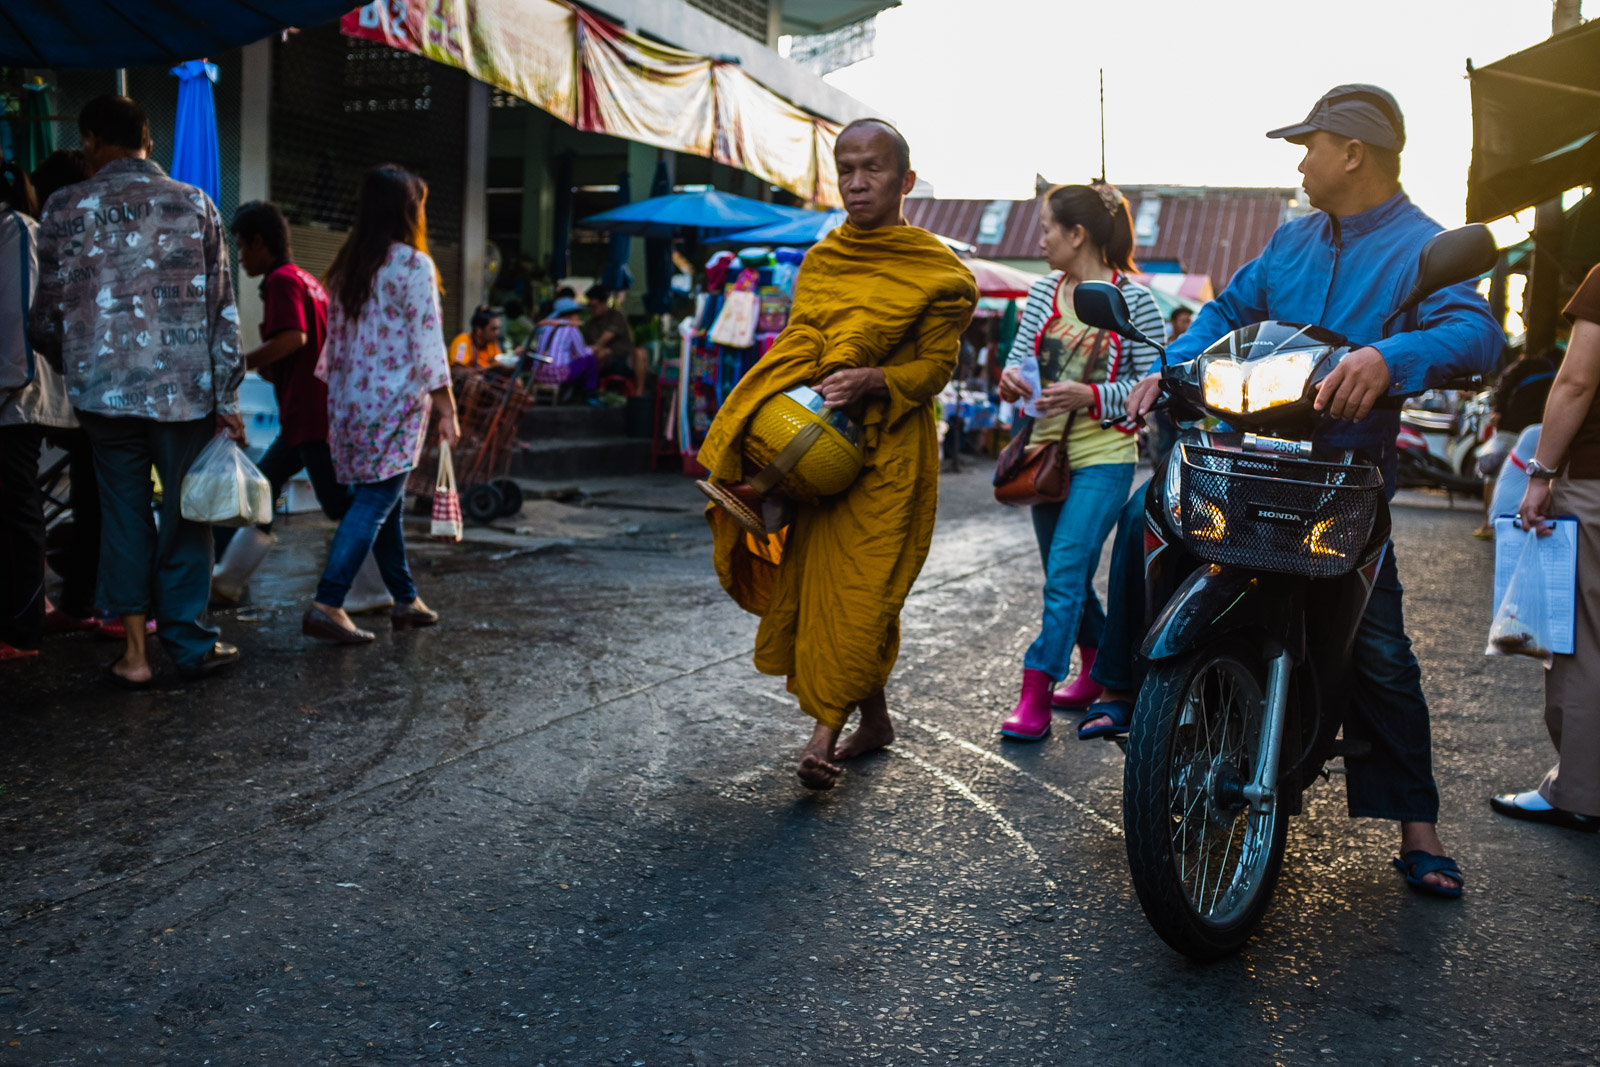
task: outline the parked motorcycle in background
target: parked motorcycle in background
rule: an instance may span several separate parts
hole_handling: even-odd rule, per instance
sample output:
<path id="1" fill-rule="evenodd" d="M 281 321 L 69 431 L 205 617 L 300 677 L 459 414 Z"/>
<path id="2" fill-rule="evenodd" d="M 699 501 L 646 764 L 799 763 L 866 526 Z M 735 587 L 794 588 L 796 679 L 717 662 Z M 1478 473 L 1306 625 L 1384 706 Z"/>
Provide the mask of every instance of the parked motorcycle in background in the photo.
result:
<path id="1" fill-rule="evenodd" d="M 1477 465 L 1478 453 L 1493 435 L 1489 424 L 1492 391 L 1479 392 L 1463 404 L 1458 405 L 1453 395 L 1434 391 L 1435 403 L 1426 405 L 1409 402 L 1401 414 L 1401 425 L 1396 441 L 1398 451 L 1397 484 L 1399 488 L 1433 488 L 1473 495 L 1482 494 L 1483 480 Z M 1429 409 L 1444 406 L 1443 411 Z"/>
<path id="2" fill-rule="evenodd" d="M 1164 349 L 1133 327 L 1121 291 L 1107 283 L 1081 282 L 1075 292 L 1075 312 L 1084 323 L 1153 345 L 1162 353 L 1161 406 L 1183 423 L 1213 415 L 1233 428 L 1232 433 L 1186 429 L 1145 497 L 1145 540 L 1149 630 L 1141 652 L 1150 667 L 1138 698 L 1126 751 L 1123 821 L 1131 875 L 1143 911 L 1158 934 L 1174 949 L 1201 960 L 1236 952 L 1252 934 L 1268 907 L 1284 857 L 1288 817 L 1302 812 L 1301 796 L 1334 755 L 1363 756 L 1339 749 L 1355 637 L 1390 536 L 1383 478 L 1375 466 L 1351 450 L 1315 444 L 1310 440 L 1322 416 L 1312 408 L 1318 386 L 1356 346 L 1341 335 L 1312 325 L 1268 321 L 1234 331 L 1182 366 L 1167 366 Z M 1422 248 L 1417 284 L 1384 323 L 1384 330 L 1428 295 L 1491 270 L 1498 254 L 1488 228 L 1478 225 L 1437 234 Z"/>

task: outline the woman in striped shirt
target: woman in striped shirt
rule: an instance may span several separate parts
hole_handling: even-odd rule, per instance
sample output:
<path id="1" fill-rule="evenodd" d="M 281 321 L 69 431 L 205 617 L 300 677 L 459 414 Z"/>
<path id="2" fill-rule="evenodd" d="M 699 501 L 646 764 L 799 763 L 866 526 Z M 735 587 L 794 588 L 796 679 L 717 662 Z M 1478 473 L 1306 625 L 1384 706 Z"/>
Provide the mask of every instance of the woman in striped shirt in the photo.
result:
<path id="1" fill-rule="evenodd" d="M 1021 696 L 1013 713 L 1000 724 L 1004 737 L 1040 741 L 1050 732 L 1053 689 L 1069 672 L 1074 637 L 1080 648 L 1080 677 L 1055 700 L 1061 707 L 1087 707 L 1099 693 L 1088 677 L 1104 622 L 1104 611 L 1091 585 L 1103 545 L 1129 493 L 1137 456 L 1135 428 L 1120 423 L 1102 430 L 1101 420 L 1122 418 L 1127 395 L 1158 358 L 1155 348 L 1086 326 L 1073 312 L 1073 295 L 1079 281 L 1110 281 L 1123 291 L 1136 326 L 1148 337 L 1163 336 L 1163 317 L 1148 290 L 1130 280 L 1134 234 L 1128 205 L 1114 185 L 1059 185 L 1046 195 L 1040 208 L 1041 249 L 1052 271 L 1032 287 L 1000 387 L 1001 399 L 1015 403 L 1033 393 L 1020 368 L 1027 358 L 1037 358 L 1041 388 L 1031 443 L 1064 442 L 1073 478 L 1065 502 L 1035 506 L 1031 511 L 1045 572 L 1042 630 L 1025 655 Z"/>

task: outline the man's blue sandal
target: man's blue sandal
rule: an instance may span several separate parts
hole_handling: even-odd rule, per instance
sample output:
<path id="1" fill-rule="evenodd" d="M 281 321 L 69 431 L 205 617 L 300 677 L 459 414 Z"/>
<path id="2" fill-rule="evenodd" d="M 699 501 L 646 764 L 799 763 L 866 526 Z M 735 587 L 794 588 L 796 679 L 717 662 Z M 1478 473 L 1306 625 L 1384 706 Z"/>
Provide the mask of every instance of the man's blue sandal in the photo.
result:
<path id="1" fill-rule="evenodd" d="M 1416 891 L 1445 898 L 1456 898 L 1461 896 L 1464 879 L 1455 861 L 1449 857 L 1432 854 L 1422 850 L 1413 850 L 1393 859 L 1394 865 L 1404 874 L 1408 885 Z M 1456 881 L 1457 885 L 1453 887 L 1435 885 L 1424 880 L 1427 875 L 1438 873 Z"/>
<path id="2" fill-rule="evenodd" d="M 1094 726 L 1080 725 L 1077 735 L 1080 740 L 1087 740 L 1104 736 L 1125 735 L 1129 731 L 1134 710 L 1134 702 L 1126 700 L 1100 701 L 1090 705 L 1084 721 L 1085 724 L 1102 717 L 1110 719 L 1110 723 L 1102 723 Z"/>

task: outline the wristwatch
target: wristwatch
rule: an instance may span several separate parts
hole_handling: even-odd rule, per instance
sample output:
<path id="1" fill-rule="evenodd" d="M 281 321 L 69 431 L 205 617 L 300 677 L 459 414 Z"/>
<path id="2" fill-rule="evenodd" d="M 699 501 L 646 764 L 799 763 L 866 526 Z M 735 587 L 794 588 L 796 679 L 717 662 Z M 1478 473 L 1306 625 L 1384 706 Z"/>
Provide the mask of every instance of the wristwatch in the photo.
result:
<path id="1" fill-rule="evenodd" d="M 1560 471 L 1559 467 L 1553 469 L 1545 466 L 1536 458 L 1530 458 L 1526 464 L 1525 472 L 1530 479 L 1551 480 L 1557 477 Z"/>

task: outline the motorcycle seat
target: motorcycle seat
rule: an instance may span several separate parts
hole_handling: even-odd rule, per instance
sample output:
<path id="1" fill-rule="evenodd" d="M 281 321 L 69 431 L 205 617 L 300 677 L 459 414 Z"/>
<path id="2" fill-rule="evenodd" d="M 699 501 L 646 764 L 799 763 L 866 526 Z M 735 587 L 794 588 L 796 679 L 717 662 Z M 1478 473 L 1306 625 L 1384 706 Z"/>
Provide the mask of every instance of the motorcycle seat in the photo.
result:
<path id="1" fill-rule="evenodd" d="M 1416 409 L 1408 409 L 1402 412 L 1401 422 L 1422 432 L 1454 434 L 1459 430 L 1459 417 L 1449 413 L 1439 413 Z"/>

